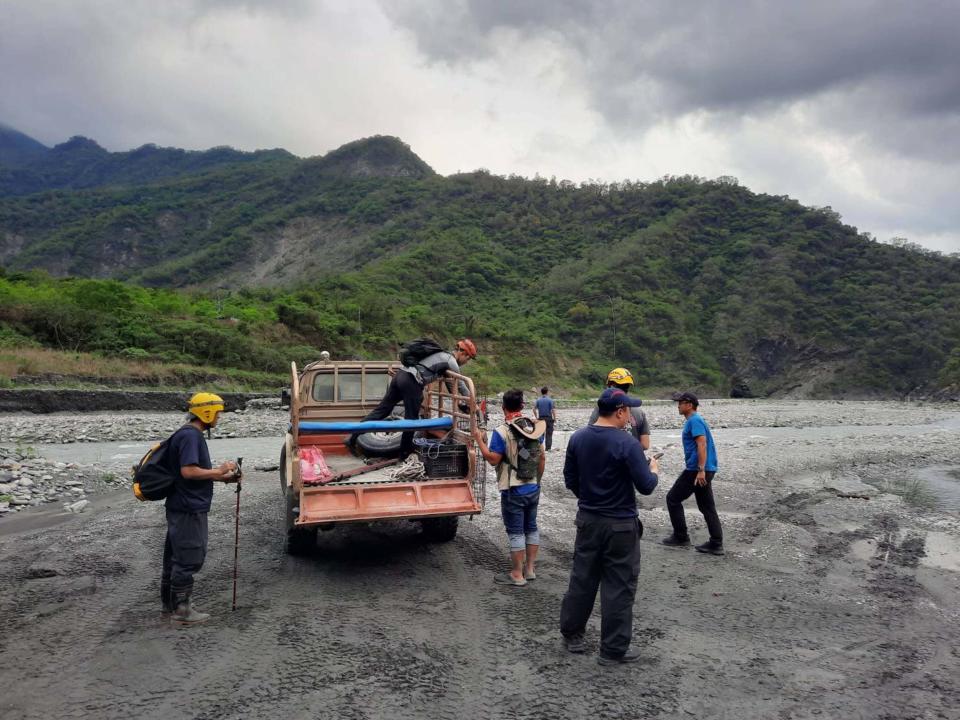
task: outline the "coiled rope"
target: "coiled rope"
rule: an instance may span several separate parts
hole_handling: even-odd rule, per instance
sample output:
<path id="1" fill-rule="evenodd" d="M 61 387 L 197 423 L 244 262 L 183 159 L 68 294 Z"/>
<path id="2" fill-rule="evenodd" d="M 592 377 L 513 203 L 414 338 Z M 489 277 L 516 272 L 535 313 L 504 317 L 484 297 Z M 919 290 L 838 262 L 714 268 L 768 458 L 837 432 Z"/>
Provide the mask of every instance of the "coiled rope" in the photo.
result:
<path id="1" fill-rule="evenodd" d="M 426 477 L 425 467 L 417 454 L 412 453 L 400 464 L 387 471 L 388 477 L 392 480 L 416 480 Z"/>

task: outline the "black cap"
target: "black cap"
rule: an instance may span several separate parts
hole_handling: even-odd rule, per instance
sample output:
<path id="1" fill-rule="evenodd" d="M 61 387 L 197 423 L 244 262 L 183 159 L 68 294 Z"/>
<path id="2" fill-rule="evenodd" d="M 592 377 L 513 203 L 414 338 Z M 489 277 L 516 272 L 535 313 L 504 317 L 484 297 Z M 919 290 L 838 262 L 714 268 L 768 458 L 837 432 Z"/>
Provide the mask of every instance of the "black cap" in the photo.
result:
<path id="1" fill-rule="evenodd" d="M 680 392 L 672 394 L 672 399 L 677 402 L 687 401 L 691 403 L 694 407 L 698 407 L 699 403 L 697 396 L 690 392 Z"/>
<path id="2" fill-rule="evenodd" d="M 638 407 L 642 405 L 642 401 L 638 398 L 634 398 L 617 388 L 606 388 L 597 401 L 598 408 L 602 411 L 607 412 L 611 412 L 623 407 Z"/>

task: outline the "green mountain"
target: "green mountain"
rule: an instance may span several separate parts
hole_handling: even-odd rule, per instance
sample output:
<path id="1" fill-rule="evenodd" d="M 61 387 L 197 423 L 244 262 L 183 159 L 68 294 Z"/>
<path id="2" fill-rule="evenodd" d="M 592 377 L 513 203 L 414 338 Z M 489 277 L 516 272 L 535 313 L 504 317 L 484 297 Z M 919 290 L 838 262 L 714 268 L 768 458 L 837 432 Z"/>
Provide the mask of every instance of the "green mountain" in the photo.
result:
<path id="1" fill-rule="evenodd" d="M 47 345 L 276 371 L 328 348 L 337 356 L 385 356 L 399 340 L 425 333 L 450 341 L 460 334 L 473 335 L 483 351 L 472 370 L 489 389 L 546 382 L 596 388 L 609 366 L 626 365 L 646 389 L 693 387 L 706 392 L 754 395 L 891 397 L 928 392 L 960 381 L 960 258 L 880 244 L 846 224 L 829 208 L 807 208 L 788 198 L 754 193 L 729 179 L 667 178 L 655 182 L 600 185 L 497 177 L 481 172 L 442 178 L 396 138 L 377 137 L 351 143 L 322 157 L 302 160 L 285 155 L 231 163 L 149 182 L 117 183 L 81 190 L 52 190 L 0 198 L 0 260 L 8 275 L 0 284 L 0 342 L 39 342 Z M 62 279 L 58 275 L 105 279 L 100 282 Z M 95 167 L 100 153 L 83 144 Z"/>
<path id="2" fill-rule="evenodd" d="M 163 148 L 148 144 L 131 151 L 111 153 L 92 140 L 81 136 L 75 136 L 51 149 L 13 129 L 0 125 L 0 197 L 29 195 L 47 190 L 64 189 L 76 190 L 107 186 L 128 186 L 155 182 L 162 179 L 193 175 L 217 168 L 248 164 L 264 165 L 294 161 L 296 157 L 283 150 L 264 150 L 253 152 L 241 152 L 228 147 L 219 147 L 204 151 L 187 151 L 175 148 Z"/>
<path id="3" fill-rule="evenodd" d="M 10 127 L 0 123 L 0 166 L 5 166 L 11 168 L 18 167 L 38 160 L 48 153 L 49 149 L 41 143 L 30 137 Z"/>

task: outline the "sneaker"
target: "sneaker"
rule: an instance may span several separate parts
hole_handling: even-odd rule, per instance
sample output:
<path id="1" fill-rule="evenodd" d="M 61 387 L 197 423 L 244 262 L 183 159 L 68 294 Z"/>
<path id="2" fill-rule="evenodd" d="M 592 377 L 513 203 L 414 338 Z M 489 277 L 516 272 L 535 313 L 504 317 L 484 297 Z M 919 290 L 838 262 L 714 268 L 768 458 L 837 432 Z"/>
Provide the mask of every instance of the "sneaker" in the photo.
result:
<path id="1" fill-rule="evenodd" d="M 700 552 L 720 556 L 725 554 L 722 544 L 717 544 L 712 541 L 707 542 L 696 546 L 695 549 Z"/>
<path id="2" fill-rule="evenodd" d="M 586 652 L 586 647 L 583 633 L 568 636 L 564 635 L 562 640 L 567 651 L 571 653 L 580 654 Z"/>
<path id="3" fill-rule="evenodd" d="M 597 660 L 598 664 L 603 665 L 610 665 L 632 663 L 641 660 L 641 654 L 638 650 L 632 649 L 628 649 L 624 654 L 617 656 L 612 656 L 606 655 L 602 652 L 598 655 Z"/>
<path id="4" fill-rule="evenodd" d="M 674 533 L 669 536 L 662 539 L 661 543 L 667 546 L 674 547 L 689 546 L 690 542 L 689 538 L 678 538 Z"/>

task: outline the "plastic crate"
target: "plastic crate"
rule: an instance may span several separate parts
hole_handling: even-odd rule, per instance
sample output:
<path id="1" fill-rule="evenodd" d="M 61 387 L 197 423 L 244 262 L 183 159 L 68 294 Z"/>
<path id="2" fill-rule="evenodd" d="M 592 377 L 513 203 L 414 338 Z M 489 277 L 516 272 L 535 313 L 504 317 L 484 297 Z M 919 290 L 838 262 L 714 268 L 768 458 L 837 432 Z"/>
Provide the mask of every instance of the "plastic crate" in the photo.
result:
<path id="1" fill-rule="evenodd" d="M 465 477 L 468 472 L 469 466 L 467 445 L 463 444 L 432 444 L 415 446 L 417 453 L 424 466 L 426 477 L 432 478 Z"/>

